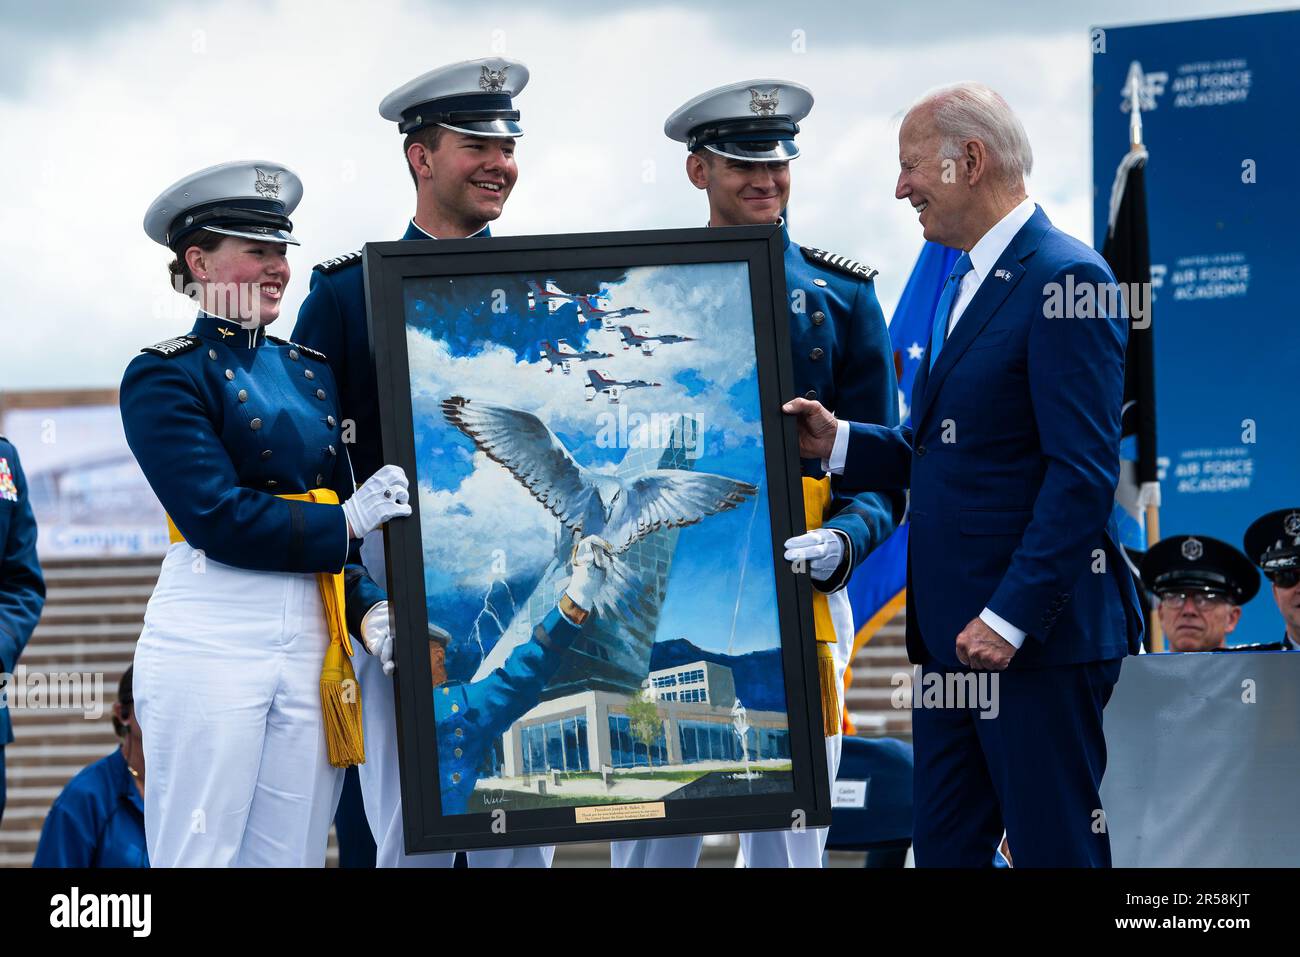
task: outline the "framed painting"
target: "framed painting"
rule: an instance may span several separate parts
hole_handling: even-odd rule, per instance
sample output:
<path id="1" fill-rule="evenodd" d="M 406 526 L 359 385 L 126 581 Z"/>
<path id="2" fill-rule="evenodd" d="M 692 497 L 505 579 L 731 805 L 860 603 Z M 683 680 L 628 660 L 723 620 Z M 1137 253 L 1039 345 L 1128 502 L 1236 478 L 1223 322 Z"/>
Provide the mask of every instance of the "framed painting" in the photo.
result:
<path id="1" fill-rule="evenodd" d="M 398 718 L 405 838 L 409 853 L 819 825 L 830 821 L 808 578 L 782 561 L 783 541 L 805 530 L 795 428 L 780 406 L 793 390 L 780 240 L 776 226 L 578 235 L 378 243 L 365 248 L 364 268 L 386 461 L 402 466 L 411 480 L 413 515 L 386 527 L 385 551 L 396 636 Z"/>

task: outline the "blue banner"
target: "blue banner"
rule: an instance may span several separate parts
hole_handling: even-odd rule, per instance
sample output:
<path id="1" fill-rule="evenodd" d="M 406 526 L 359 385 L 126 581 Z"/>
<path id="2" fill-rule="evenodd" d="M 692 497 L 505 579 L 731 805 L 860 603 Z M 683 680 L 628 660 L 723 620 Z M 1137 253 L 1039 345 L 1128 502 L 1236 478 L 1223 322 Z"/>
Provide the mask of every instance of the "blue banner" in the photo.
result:
<path id="1" fill-rule="evenodd" d="M 1294 421 L 1300 354 L 1295 298 L 1300 192 L 1295 183 L 1294 158 L 1300 154 L 1300 126 L 1294 118 L 1300 86 L 1294 60 L 1300 45 L 1300 11 L 1093 30 L 1093 152 L 1095 246 L 1103 247 L 1115 169 L 1131 143 L 1125 88 L 1131 65 L 1140 63 L 1143 139 L 1149 155 L 1145 173 L 1149 216 L 1158 448 L 1162 497 L 1160 535 L 1191 533 L 1214 536 L 1240 547 L 1246 526 L 1269 510 L 1300 505 L 1300 442 Z M 1266 585 L 1246 609 L 1230 643 L 1278 640 L 1283 624 Z"/>

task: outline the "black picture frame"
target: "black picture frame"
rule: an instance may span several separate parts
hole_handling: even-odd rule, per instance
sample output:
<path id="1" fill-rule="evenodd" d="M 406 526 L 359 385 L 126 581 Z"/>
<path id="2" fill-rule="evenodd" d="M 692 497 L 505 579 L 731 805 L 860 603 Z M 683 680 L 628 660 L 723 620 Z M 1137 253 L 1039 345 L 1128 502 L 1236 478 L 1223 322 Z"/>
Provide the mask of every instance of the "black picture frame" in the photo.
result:
<path id="1" fill-rule="evenodd" d="M 777 561 L 775 585 L 785 685 L 792 792 L 668 801 L 664 817 L 579 824 L 573 806 L 512 811 L 503 817 L 489 814 L 442 814 L 425 592 L 419 496 L 412 493 L 413 516 L 384 527 L 388 585 L 397 635 L 395 688 L 406 850 L 413 853 L 827 826 L 830 821 L 830 801 L 816 665 L 811 583 L 807 574 L 795 574 L 787 563 Z M 781 234 L 775 225 L 452 240 L 370 243 L 364 247 L 364 275 L 372 354 L 377 376 L 384 461 L 403 467 L 415 491 L 421 478 L 415 448 L 403 291 L 409 279 L 704 263 L 745 263 L 748 268 L 773 547 L 779 559 L 786 538 L 806 531 L 795 421 L 780 408 L 794 393 Z"/>

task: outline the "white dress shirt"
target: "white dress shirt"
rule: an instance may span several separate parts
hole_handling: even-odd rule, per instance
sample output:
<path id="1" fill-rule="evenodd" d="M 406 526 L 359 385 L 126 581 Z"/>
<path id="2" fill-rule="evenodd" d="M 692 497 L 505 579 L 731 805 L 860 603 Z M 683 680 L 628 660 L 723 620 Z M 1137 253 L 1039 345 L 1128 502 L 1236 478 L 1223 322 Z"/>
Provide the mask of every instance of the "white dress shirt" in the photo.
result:
<path id="1" fill-rule="evenodd" d="M 968 253 L 973 268 L 963 276 L 948 319 L 947 335 L 951 335 L 952 331 L 984 280 L 990 273 L 1014 237 L 1030 219 L 1036 209 L 1032 199 L 1026 198 L 987 231 Z M 1015 648 L 1019 649 L 1025 640 L 1026 632 L 1007 621 L 986 607 L 978 617 Z M 849 423 L 840 419 L 830 457 L 823 461 L 823 468 L 833 474 L 841 474 L 845 463 L 849 438 Z"/>

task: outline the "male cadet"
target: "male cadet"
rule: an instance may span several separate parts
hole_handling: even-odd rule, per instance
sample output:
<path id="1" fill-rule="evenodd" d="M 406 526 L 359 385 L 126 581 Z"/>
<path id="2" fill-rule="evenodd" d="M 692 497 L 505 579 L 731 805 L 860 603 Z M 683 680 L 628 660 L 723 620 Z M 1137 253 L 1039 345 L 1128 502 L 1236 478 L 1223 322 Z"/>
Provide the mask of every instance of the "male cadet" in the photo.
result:
<path id="1" fill-rule="evenodd" d="M 5 802 L 4 747 L 14 739 L 7 703 L 14 668 L 39 619 L 45 598 L 45 587 L 36 552 L 37 528 L 29 498 L 27 484 L 16 449 L 4 436 L 0 435 L 0 820 L 3 816 Z"/>
<path id="2" fill-rule="evenodd" d="M 1172 652 L 1204 652 L 1224 650 L 1258 650 L 1257 646 L 1226 646 L 1226 636 L 1235 630 L 1241 616 L 1241 607 L 1255 596 L 1260 587 L 1259 574 L 1246 556 L 1229 544 L 1207 536 L 1180 535 L 1160 540 L 1147 551 L 1140 564 L 1142 584 L 1157 598 L 1160 621 Z"/>
<path id="3" fill-rule="evenodd" d="M 488 58 L 446 65 L 414 79 L 385 97 L 378 110 L 383 118 L 397 123 L 416 194 L 415 213 L 401 239 L 420 240 L 489 236 L 488 223 L 499 218 L 516 180 L 515 141 L 523 133 L 512 98 L 522 91 L 530 75 L 522 62 L 503 58 Z M 359 480 L 382 466 L 377 385 L 370 357 L 361 254 L 354 252 L 317 265 L 294 332 L 294 340 L 327 354 L 341 392 L 342 414 L 355 424 L 352 460 Z M 354 663 L 363 695 L 367 761 L 358 768 L 367 819 L 376 841 L 376 866 L 452 866 L 453 854 L 406 855 L 404 851 L 390 642 L 379 660 L 360 653 Z M 534 847 L 472 852 L 468 855 L 472 866 L 549 866 L 554 848 Z M 381 534 L 366 540 L 362 556 L 377 582 L 385 579 Z M 376 621 L 388 621 L 386 602 L 370 610 Z M 358 634 L 362 622 L 349 621 L 350 628 Z"/>
<path id="4" fill-rule="evenodd" d="M 1243 544 L 1246 553 L 1261 569 L 1272 585 L 1272 594 L 1285 623 L 1282 641 L 1254 646 L 1261 650 L 1300 650 L 1300 507 L 1271 512 L 1254 521 L 1245 533 Z"/>
<path id="5" fill-rule="evenodd" d="M 729 84 L 697 96 L 675 111 L 665 122 L 665 134 L 687 146 L 686 173 L 692 185 L 708 194 L 710 227 L 779 224 L 782 231 L 795 388 L 799 394 L 846 411 L 852 409 L 887 428 L 898 424 L 898 394 L 887 330 L 872 282 L 876 270 L 840 255 L 791 243 L 783 216 L 790 195 L 790 160 L 800 156 L 794 138 L 813 103 L 812 93 L 801 85 L 775 78 Z M 786 542 L 785 558 L 809 570 L 820 601 L 827 602 L 831 627 L 818 627 L 818 641 L 831 644 L 836 697 L 840 698 L 855 631 L 849 599 L 843 589 L 854 569 L 892 533 L 904 510 L 902 492 L 843 494 L 830 483 L 817 460 L 801 461 L 805 497 L 826 496 L 823 525 Z M 825 828 L 740 834 L 744 862 L 750 867 L 820 867 L 827 834 Z M 702 841 L 700 836 L 612 843 L 613 866 L 695 866 Z M 841 739 L 837 731 L 825 739 L 831 780 L 838 769 Z M 826 719 L 838 728 L 838 711 Z"/>

